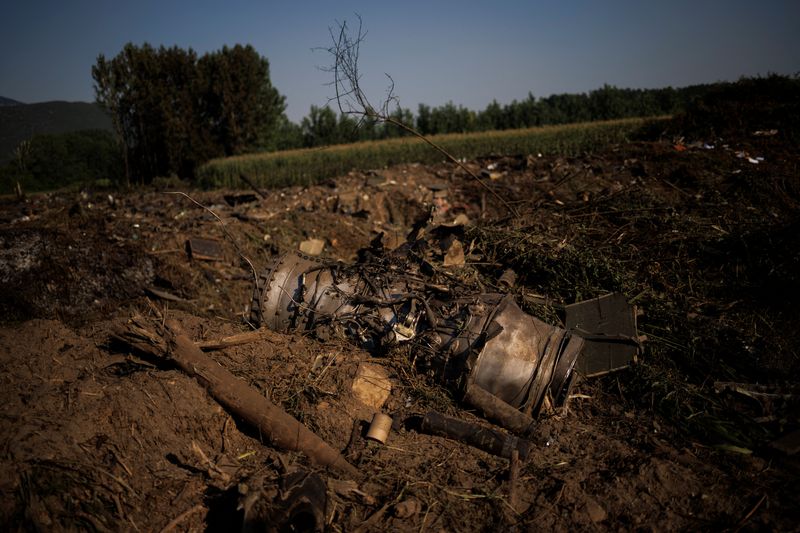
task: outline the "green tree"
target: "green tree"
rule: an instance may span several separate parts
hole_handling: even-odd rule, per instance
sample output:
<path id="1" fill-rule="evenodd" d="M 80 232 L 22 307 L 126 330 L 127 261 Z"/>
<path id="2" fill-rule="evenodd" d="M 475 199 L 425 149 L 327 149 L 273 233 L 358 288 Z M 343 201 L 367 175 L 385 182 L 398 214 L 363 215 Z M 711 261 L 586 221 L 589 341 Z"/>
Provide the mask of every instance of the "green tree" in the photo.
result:
<path id="1" fill-rule="evenodd" d="M 350 143 L 372 138 L 374 134 L 370 129 L 366 128 L 367 124 L 360 124 L 358 120 L 346 114 L 340 114 L 338 120 L 336 128 L 336 134 L 334 139 L 334 143 Z"/>
<path id="2" fill-rule="evenodd" d="M 426 135 L 433 134 L 432 130 L 431 111 L 430 107 L 424 104 L 420 103 L 418 107 L 418 111 L 416 121 L 416 128 L 421 134 Z"/>
<path id="3" fill-rule="evenodd" d="M 199 88 L 202 123 L 210 132 L 216 144 L 226 156 L 241 154 L 271 144 L 285 108 L 285 99 L 272 84 L 269 75 L 269 64 L 266 58 L 261 57 L 252 46 L 236 45 L 232 48 L 224 47 L 219 51 L 204 55 L 198 60 Z"/>
<path id="4" fill-rule="evenodd" d="M 119 150 L 113 133 L 103 130 L 84 130 L 71 133 L 34 135 L 30 140 L 22 142 L 18 151 L 20 158 L 9 162 L 0 172 L 3 178 L 0 187 L 1 192 L 10 192 L 18 181 L 24 190 L 51 190 L 77 183 L 85 185 L 96 183 L 101 180 L 108 183 L 119 183 L 123 176 Z"/>
<path id="5" fill-rule="evenodd" d="M 398 107 L 394 111 L 389 114 L 389 117 L 403 124 L 410 125 L 414 125 L 414 116 L 410 109 Z M 384 123 L 379 134 L 382 138 L 401 137 L 413 135 L 409 131 L 401 129 L 391 124 Z"/>
<path id="6" fill-rule="evenodd" d="M 284 112 L 278 118 L 272 133 L 266 139 L 262 140 L 261 148 L 266 151 L 273 151 L 294 149 L 303 147 L 303 131 L 300 125 L 294 123 L 289 120 Z"/>
<path id="7" fill-rule="evenodd" d="M 198 59 L 194 51 L 161 47 L 156 49 L 148 44 L 138 46 L 128 43 L 117 56 L 108 60 L 101 54 L 92 70 L 97 102 L 109 111 L 120 140 L 128 179 L 150 182 L 155 176 L 176 174 L 182 177 L 192 177 L 196 166 L 213 157 L 237 154 L 271 144 L 270 136 L 275 135 L 284 107 L 284 99 L 271 84 L 267 59 L 259 56 L 252 47 L 239 45 L 208 54 Z"/>
<path id="8" fill-rule="evenodd" d="M 484 111 L 478 113 L 477 117 L 477 121 L 479 129 L 484 131 L 489 130 L 496 130 L 505 129 L 503 117 L 503 111 L 501 106 L 495 99 L 491 102 Z"/>
<path id="9" fill-rule="evenodd" d="M 459 133 L 475 131 L 477 122 L 475 113 L 472 111 L 462 106 L 457 106 L 451 102 L 447 102 L 446 104 L 432 109 L 430 113 L 430 121 L 429 134 Z"/>
<path id="10" fill-rule="evenodd" d="M 622 90 L 604 83 L 602 88 L 590 92 L 589 97 L 589 106 L 591 110 L 592 119 L 597 120 L 605 120 L 624 117 L 634 115 L 629 111 L 632 107 L 632 100 L 629 94 L 625 94 L 627 91 Z"/>
<path id="11" fill-rule="evenodd" d="M 196 54 L 191 50 L 185 51 L 176 47 L 155 49 L 147 44 L 140 47 L 128 43 L 116 57 L 108 60 L 101 54 L 91 72 L 95 82 L 96 101 L 109 111 L 122 144 L 127 177 L 146 182 L 159 175 L 176 174 L 187 175 L 206 154 L 207 145 L 197 139 L 203 133 L 196 127 L 197 103 L 195 96 L 195 72 Z"/>
<path id="12" fill-rule="evenodd" d="M 330 107 L 319 107 L 312 105 L 308 115 L 302 119 L 301 125 L 304 141 L 304 146 L 309 147 L 314 147 L 334 144 L 338 142 L 338 122 L 336 114 Z"/>

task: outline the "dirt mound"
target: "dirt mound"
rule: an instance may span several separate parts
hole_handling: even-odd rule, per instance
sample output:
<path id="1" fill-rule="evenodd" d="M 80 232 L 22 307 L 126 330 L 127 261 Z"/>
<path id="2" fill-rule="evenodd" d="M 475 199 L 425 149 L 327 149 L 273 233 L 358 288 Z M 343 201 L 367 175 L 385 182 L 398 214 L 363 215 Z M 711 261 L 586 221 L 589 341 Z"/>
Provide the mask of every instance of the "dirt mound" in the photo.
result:
<path id="1" fill-rule="evenodd" d="M 757 136 L 778 135 L 787 142 L 796 146 L 800 140 L 800 78 L 771 75 L 766 77 L 752 78 L 745 78 L 734 84 L 719 85 L 693 101 L 684 112 L 680 113 L 666 130 L 671 134 L 684 136 L 689 139 L 711 141 L 716 139 L 740 141 L 754 134 Z"/>

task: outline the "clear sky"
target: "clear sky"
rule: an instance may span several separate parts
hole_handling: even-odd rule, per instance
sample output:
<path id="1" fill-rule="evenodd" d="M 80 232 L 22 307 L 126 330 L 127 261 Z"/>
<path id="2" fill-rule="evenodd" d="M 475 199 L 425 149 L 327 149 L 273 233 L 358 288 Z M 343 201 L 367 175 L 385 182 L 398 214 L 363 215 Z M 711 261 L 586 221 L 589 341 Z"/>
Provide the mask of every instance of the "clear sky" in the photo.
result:
<path id="1" fill-rule="evenodd" d="M 251 44 L 270 61 L 272 82 L 286 98 L 288 118 L 298 122 L 313 105 L 324 105 L 331 95 L 330 76 L 317 68 L 330 64 L 330 56 L 313 48 L 330 45 L 329 29 L 338 21 L 354 22 L 358 12 L 368 33 L 361 52 L 362 85 L 372 100 L 380 100 L 385 90 L 385 72 L 393 77 L 401 105 L 415 112 L 420 102 L 435 106 L 451 101 L 479 111 L 495 98 L 503 105 L 514 99 L 565 92 L 585 92 L 607 83 L 618 87 L 649 88 L 735 80 L 742 76 L 800 73 L 800 0 L 710 0 L 480 1 L 302 1 L 272 2 L 251 0 L 189 1 L 32 0 L 8 2 L 0 10 L 0 95 L 27 103 L 52 100 L 91 101 L 94 97 L 90 70 L 98 54 L 114 57 L 126 42 L 191 48 L 200 54 L 234 44 Z"/>

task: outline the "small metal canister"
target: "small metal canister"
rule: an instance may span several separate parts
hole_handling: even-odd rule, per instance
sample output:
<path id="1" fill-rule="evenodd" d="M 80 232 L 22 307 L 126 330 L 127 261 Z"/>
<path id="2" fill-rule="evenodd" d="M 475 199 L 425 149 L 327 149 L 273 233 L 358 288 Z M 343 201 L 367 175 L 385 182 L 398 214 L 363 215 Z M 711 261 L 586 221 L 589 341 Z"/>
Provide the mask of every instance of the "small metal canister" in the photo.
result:
<path id="1" fill-rule="evenodd" d="M 373 417 L 370 427 L 366 436 L 366 438 L 385 444 L 392 426 L 393 420 L 390 416 L 380 413 L 376 413 Z"/>

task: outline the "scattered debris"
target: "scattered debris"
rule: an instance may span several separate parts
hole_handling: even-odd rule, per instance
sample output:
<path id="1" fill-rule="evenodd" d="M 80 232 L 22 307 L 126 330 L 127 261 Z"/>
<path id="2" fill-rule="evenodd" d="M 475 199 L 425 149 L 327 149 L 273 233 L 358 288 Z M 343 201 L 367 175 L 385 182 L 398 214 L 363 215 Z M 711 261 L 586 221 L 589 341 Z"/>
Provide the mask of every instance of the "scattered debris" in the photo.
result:
<path id="1" fill-rule="evenodd" d="M 186 335 L 175 320 L 167 320 L 162 329 L 157 322 L 149 322 L 140 317 L 132 319 L 128 325 L 120 329 L 116 335 L 118 339 L 155 357 L 169 359 L 204 386 L 215 399 L 256 428 L 275 445 L 283 449 L 302 451 L 315 463 L 334 469 L 347 476 L 358 478 L 358 471 L 335 450 L 294 418 L 209 358 Z"/>
<path id="2" fill-rule="evenodd" d="M 292 467 L 279 479 L 279 490 L 276 491 L 266 479 L 251 479 L 238 485 L 239 499 L 239 509 L 243 512 L 241 533 L 258 533 L 266 531 L 299 531 L 319 533 L 325 530 L 325 513 L 328 500 L 326 483 L 319 474 L 302 468 Z"/>
<path id="3" fill-rule="evenodd" d="M 481 176 L 484 177 L 488 178 L 493 181 L 496 181 L 502 178 L 503 174 L 501 172 L 497 172 L 487 169 L 481 171 Z"/>
<path id="4" fill-rule="evenodd" d="M 246 344 L 257 341 L 270 340 L 274 340 L 275 333 L 267 329 L 263 328 L 258 330 L 242 333 L 221 338 L 222 339 L 198 342 L 197 344 L 200 349 L 205 351 L 218 350 L 240 345 Z"/>
<path id="5" fill-rule="evenodd" d="M 467 285 L 448 287 L 452 280 L 431 265 L 438 260 L 444 267 L 465 265 L 464 249 L 457 235 L 463 234 L 462 226 L 434 226 L 412 232 L 412 240 L 390 253 L 384 252 L 379 241 L 354 264 L 332 263 L 297 253 L 283 254 L 261 274 L 251 304 L 251 323 L 264 325 L 278 332 L 299 331 L 310 332 L 322 340 L 342 337 L 373 351 L 385 350 L 398 343 L 411 343 L 417 362 L 432 369 L 444 384 L 451 386 L 465 401 L 480 409 L 489 419 L 518 434 L 528 436 L 533 429 L 533 419 L 542 409 L 553 410 L 566 405 L 577 368 L 588 377 L 627 367 L 638 353 L 642 343 L 637 333 L 635 311 L 620 293 L 566 306 L 566 329 L 544 322 L 522 311 L 511 295 L 484 293 Z M 376 375 L 372 367 L 362 365 L 352 388 L 362 402 L 378 410 L 390 391 L 384 376 Z M 509 287 L 516 283 L 514 271 L 506 271 L 498 285 Z"/>
<path id="6" fill-rule="evenodd" d="M 321 339 L 336 337 L 349 339 L 369 349 L 379 350 L 400 342 L 412 342 L 420 352 L 418 356 L 435 369 L 442 380 L 463 391 L 472 383 L 505 403 L 534 417 L 545 403 L 554 408 L 566 403 L 573 379 L 573 368 L 583 345 L 582 339 L 559 327 L 549 325 L 521 310 L 511 296 L 499 294 L 453 294 L 440 290 L 443 280 L 425 273 L 429 263 L 418 261 L 409 251 L 413 246 L 405 251 L 352 265 L 331 264 L 298 254 L 288 254 L 281 257 L 260 276 L 251 307 L 251 321 L 281 332 L 296 330 L 312 332 Z"/>
<path id="7" fill-rule="evenodd" d="M 753 157 L 749 155 L 746 151 L 736 151 L 736 157 L 740 159 L 747 159 L 748 162 L 752 164 L 758 164 L 764 161 L 766 159 L 761 156 Z"/>
<path id="8" fill-rule="evenodd" d="M 753 132 L 753 136 L 768 137 L 774 136 L 778 134 L 778 130 L 776 129 L 770 129 L 768 130 L 757 130 Z"/>
<path id="9" fill-rule="evenodd" d="M 205 261 L 220 261 L 224 260 L 222 246 L 218 241 L 209 239 L 193 237 L 186 240 L 186 247 L 189 257 L 194 260 Z"/>
<path id="10" fill-rule="evenodd" d="M 366 438 L 372 440 L 376 441 L 382 444 L 385 444 L 392 427 L 393 420 L 390 416 L 380 413 L 376 413 L 373 417 Z"/>
<path id="11" fill-rule="evenodd" d="M 325 241 L 320 239 L 310 239 L 301 242 L 298 248 L 300 252 L 306 254 L 310 256 L 319 256 L 324 249 Z"/>
<path id="12" fill-rule="evenodd" d="M 489 420 L 494 422 L 512 432 L 523 437 L 531 437 L 535 434 L 536 426 L 535 420 L 529 415 L 520 411 L 474 383 L 468 385 L 463 398 L 464 402 L 475 407 Z"/>
<path id="13" fill-rule="evenodd" d="M 514 287 L 516 283 L 517 279 L 517 274 L 511 269 L 506 269 L 497 280 L 497 284 L 502 287 L 506 289 L 510 289 Z"/>
<path id="14" fill-rule="evenodd" d="M 391 393 L 391 383 L 388 372 L 384 366 L 372 363 L 361 363 L 358 368 L 357 372 L 352 385 L 352 390 L 356 398 L 364 404 L 377 410 L 381 409 Z"/>
<path id="15" fill-rule="evenodd" d="M 354 480 L 344 479 L 337 479 L 329 477 L 327 479 L 327 485 L 330 490 L 336 494 L 348 498 L 356 498 L 373 507 L 377 503 L 375 497 L 361 490 L 358 485 Z"/>
<path id="16" fill-rule="evenodd" d="M 462 442 L 487 452 L 510 460 L 512 451 L 517 451 L 521 460 L 526 460 L 533 447 L 533 443 L 512 435 L 507 435 L 497 430 L 491 429 L 450 417 L 435 411 L 430 411 L 423 417 L 421 424 L 421 432 L 448 438 Z"/>
<path id="17" fill-rule="evenodd" d="M 585 377 L 597 376 L 628 367 L 636 358 L 641 349 L 641 344 L 644 339 L 637 334 L 637 312 L 635 307 L 629 305 L 623 295 L 618 292 L 597 298 L 565 306 L 567 329 L 581 336 L 585 342 L 582 354 L 576 364 L 576 370 Z"/>
<path id="18" fill-rule="evenodd" d="M 465 258 L 463 246 L 460 241 L 456 239 L 457 240 L 453 240 L 446 252 L 443 262 L 443 266 L 447 267 L 458 266 L 463 266 L 465 262 Z"/>
<path id="19" fill-rule="evenodd" d="M 145 287 L 145 292 L 149 295 L 162 300 L 176 302 L 185 302 L 186 300 L 167 291 L 153 287 Z"/>
<path id="20" fill-rule="evenodd" d="M 513 512 L 518 513 L 523 511 L 520 504 L 520 491 L 519 487 L 520 483 L 519 479 L 520 475 L 521 463 L 520 454 L 518 449 L 512 449 L 509 464 L 508 484 L 509 488 L 508 493 L 508 502 Z"/>

